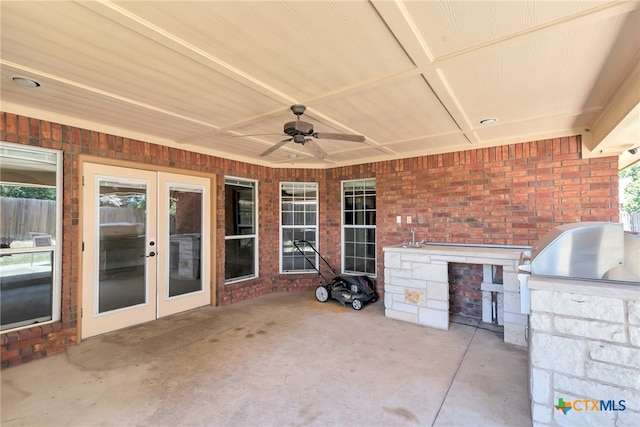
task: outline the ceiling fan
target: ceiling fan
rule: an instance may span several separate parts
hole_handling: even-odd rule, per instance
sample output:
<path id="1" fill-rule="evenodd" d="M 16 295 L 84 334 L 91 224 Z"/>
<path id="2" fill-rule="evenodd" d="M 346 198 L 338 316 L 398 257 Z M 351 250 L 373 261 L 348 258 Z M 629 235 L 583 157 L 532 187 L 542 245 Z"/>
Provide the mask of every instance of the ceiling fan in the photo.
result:
<path id="1" fill-rule="evenodd" d="M 327 157 L 327 154 L 313 139 L 330 139 L 357 142 L 365 142 L 365 137 L 361 135 L 315 132 L 313 124 L 300 120 L 300 116 L 305 112 L 306 108 L 304 105 L 296 104 L 290 107 L 292 111 L 297 117 L 295 121 L 288 122 L 284 124 L 284 134 L 290 137 L 281 141 L 260 154 L 260 156 L 266 156 L 291 141 L 295 143 L 303 145 L 313 156 L 321 160 Z"/>

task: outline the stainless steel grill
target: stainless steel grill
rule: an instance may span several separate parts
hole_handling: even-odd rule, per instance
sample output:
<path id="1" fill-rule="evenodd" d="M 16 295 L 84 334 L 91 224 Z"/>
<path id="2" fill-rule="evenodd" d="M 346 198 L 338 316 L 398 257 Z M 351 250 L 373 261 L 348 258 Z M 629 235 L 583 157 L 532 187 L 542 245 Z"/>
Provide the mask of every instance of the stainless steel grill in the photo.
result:
<path id="1" fill-rule="evenodd" d="M 540 239 L 538 243 L 529 251 L 525 251 L 521 257 L 518 276 L 521 284 L 521 307 L 523 313 L 529 313 L 529 294 L 527 283 L 529 276 L 543 276 L 595 280 L 618 281 L 640 286 L 640 234 L 625 232 L 621 223 L 599 222 L 579 222 L 555 227 Z"/>
<path id="2" fill-rule="evenodd" d="M 640 283 L 640 234 L 625 233 L 621 223 L 598 222 L 580 222 L 556 227 L 540 239 L 538 243 L 531 251 L 529 272 L 533 275 L 602 280 L 619 280 Z"/>

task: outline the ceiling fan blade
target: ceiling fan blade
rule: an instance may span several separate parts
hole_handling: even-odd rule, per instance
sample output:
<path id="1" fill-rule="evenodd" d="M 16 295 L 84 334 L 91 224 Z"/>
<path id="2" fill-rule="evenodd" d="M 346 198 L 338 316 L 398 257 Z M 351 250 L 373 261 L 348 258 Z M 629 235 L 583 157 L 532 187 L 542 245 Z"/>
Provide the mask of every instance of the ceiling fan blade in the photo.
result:
<path id="1" fill-rule="evenodd" d="M 292 140 L 292 138 L 288 138 L 288 139 L 283 140 L 276 144 L 271 147 L 259 155 L 262 157 L 268 155 Z"/>
<path id="2" fill-rule="evenodd" d="M 356 142 L 365 142 L 365 137 L 361 135 L 346 134 L 330 133 L 314 133 L 313 136 L 319 139 L 330 139 L 347 141 Z"/>
<path id="3" fill-rule="evenodd" d="M 284 134 L 282 133 L 263 133 L 259 134 L 251 134 L 233 135 L 229 135 L 232 137 L 248 137 L 265 136 L 269 136 L 278 135 L 282 136 Z"/>
<path id="4" fill-rule="evenodd" d="M 303 145 L 314 157 L 318 159 L 323 160 L 327 157 L 327 153 L 322 149 L 311 139 L 307 139 Z"/>

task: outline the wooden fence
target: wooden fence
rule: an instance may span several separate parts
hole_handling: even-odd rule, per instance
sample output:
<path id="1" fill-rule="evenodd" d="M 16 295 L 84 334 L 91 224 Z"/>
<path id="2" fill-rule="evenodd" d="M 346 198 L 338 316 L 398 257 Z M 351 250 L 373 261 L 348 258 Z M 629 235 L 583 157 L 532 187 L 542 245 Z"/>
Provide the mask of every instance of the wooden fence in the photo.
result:
<path id="1" fill-rule="evenodd" d="M 43 233 L 55 236 L 56 216 L 56 201 L 46 200 L 0 197 L 0 241 L 7 244 L 15 240 L 32 240 L 30 232 Z M 100 207 L 100 224 L 121 222 L 128 223 L 144 223 L 144 209 L 105 207 Z"/>
<path id="2" fill-rule="evenodd" d="M 136 209 L 128 207 L 100 207 L 100 224 L 115 223 L 144 223 L 145 221 L 144 215 L 146 210 L 142 209 Z"/>
<path id="3" fill-rule="evenodd" d="M 45 233 L 54 236 L 56 224 L 56 202 L 51 200 L 44 200 L 0 197 L 0 239 L 7 243 L 14 240 L 31 240 L 30 232 Z"/>

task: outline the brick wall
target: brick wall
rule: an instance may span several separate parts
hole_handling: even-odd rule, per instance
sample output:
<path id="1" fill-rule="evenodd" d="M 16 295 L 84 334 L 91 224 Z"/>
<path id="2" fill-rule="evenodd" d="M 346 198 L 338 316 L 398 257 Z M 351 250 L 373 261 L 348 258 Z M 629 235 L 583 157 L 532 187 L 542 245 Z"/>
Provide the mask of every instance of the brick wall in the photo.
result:
<path id="1" fill-rule="evenodd" d="M 377 216 L 386 228 L 386 236 L 391 242 L 409 238 L 409 226 L 396 226 L 396 215 L 412 215 L 419 238 L 435 242 L 457 242 L 491 244 L 530 245 L 555 225 L 568 222 L 597 220 L 618 221 L 617 190 L 617 158 L 581 159 L 579 136 L 562 138 L 395 161 L 378 174 L 378 204 L 385 211 Z"/>
<path id="2" fill-rule="evenodd" d="M 496 147 L 329 169 L 327 173 L 328 203 L 333 207 L 328 213 L 328 224 L 337 225 L 326 231 L 332 245 L 340 248 L 340 207 L 339 203 L 340 180 L 372 177 L 377 179 L 377 208 L 378 278 L 375 289 L 382 295 L 383 288 L 383 247 L 410 240 L 412 227 L 416 230 L 416 239 L 432 242 L 441 242 L 529 246 L 533 244 L 550 229 L 560 224 L 581 221 L 618 221 L 618 169 L 617 156 L 582 160 L 580 136 L 573 136 Z M 396 224 L 396 216 L 402 216 L 403 225 Z M 407 216 L 412 216 L 412 225 L 404 223 Z"/>
<path id="3" fill-rule="evenodd" d="M 176 209 L 175 216 L 175 233 L 178 234 L 192 233 L 199 232 L 201 229 L 202 218 L 201 209 L 201 198 L 200 194 L 187 192 L 181 192 L 179 196 L 179 202 Z"/>
<path id="4" fill-rule="evenodd" d="M 449 310 L 451 314 L 474 318 L 478 319 L 482 319 L 482 295 L 481 286 L 483 278 L 483 265 L 479 264 L 472 264 L 448 262 L 449 286 Z"/>
<path id="5" fill-rule="evenodd" d="M 516 144 L 508 146 L 319 170 L 301 169 L 277 169 L 195 153 L 146 142 L 0 112 L 0 140 L 57 149 L 64 151 L 62 303 L 60 322 L 1 335 L 2 367 L 13 365 L 62 350 L 76 342 L 80 253 L 79 246 L 79 155 L 84 154 L 165 167 L 209 173 L 217 177 L 216 270 L 216 304 L 228 304 L 272 292 L 311 289 L 319 282 L 316 275 L 279 275 L 278 245 L 279 241 L 279 181 L 313 181 L 319 184 L 320 227 L 318 245 L 321 252 L 336 269 L 340 270 L 341 208 L 340 180 L 363 178 L 377 178 L 377 224 L 378 262 L 376 288 L 382 298 L 383 290 L 383 247 L 409 239 L 411 226 L 416 229 L 418 240 L 497 244 L 529 245 L 553 226 L 567 222 L 594 220 L 617 221 L 617 157 L 581 160 L 579 136 Z M 260 249 L 259 278 L 228 285 L 224 285 L 224 175 L 259 180 L 259 223 Z M 413 226 L 396 225 L 396 215 L 413 216 Z"/>

